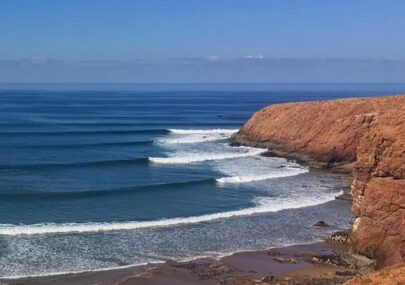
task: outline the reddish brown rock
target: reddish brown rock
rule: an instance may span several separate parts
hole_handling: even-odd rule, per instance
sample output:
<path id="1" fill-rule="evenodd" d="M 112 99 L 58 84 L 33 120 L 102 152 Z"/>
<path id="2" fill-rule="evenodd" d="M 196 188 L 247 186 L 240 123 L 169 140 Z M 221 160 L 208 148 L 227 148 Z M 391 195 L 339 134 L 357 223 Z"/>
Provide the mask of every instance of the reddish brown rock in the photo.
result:
<path id="1" fill-rule="evenodd" d="M 353 212 L 357 216 L 353 228 L 353 238 L 355 249 L 361 253 L 373 258 L 377 258 L 377 266 L 380 267 L 393 264 L 404 260 L 405 256 L 405 131 L 405 107 L 401 113 L 393 112 L 386 112 L 379 125 L 364 136 L 358 148 L 356 165 L 354 169 L 354 180 L 352 184 L 353 204 Z M 397 121 L 393 120 L 390 116 L 396 117 Z"/>
<path id="2" fill-rule="evenodd" d="M 386 268 L 380 271 L 367 274 L 363 276 L 352 279 L 344 283 L 344 285 L 384 285 L 405 284 L 405 263 L 400 264 Z"/>
<path id="3" fill-rule="evenodd" d="M 354 162 L 352 190 L 353 200 L 353 211 L 356 217 L 352 238 L 355 251 L 377 260 L 377 266 L 381 267 L 405 260 L 405 95 L 375 98 L 353 99 L 300 103 L 277 104 L 265 108 L 256 113 L 252 117 L 234 137 L 235 143 L 240 144 L 268 147 L 275 154 L 293 157 L 321 167 L 329 167 Z"/>

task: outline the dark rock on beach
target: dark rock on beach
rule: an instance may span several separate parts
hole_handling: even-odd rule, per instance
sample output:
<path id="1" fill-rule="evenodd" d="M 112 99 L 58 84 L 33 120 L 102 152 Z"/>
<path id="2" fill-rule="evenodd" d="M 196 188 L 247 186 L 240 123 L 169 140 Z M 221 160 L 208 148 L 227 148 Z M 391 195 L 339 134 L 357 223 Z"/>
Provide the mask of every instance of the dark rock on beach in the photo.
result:
<path id="1" fill-rule="evenodd" d="M 347 244 L 351 243 L 351 231 L 337 231 L 329 236 L 326 240 L 330 242 L 345 244 Z"/>
<path id="2" fill-rule="evenodd" d="M 315 227 L 328 227 L 329 225 L 325 222 L 322 220 L 319 221 L 312 225 Z"/>
<path id="3" fill-rule="evenodd" d="M 273 261 L 283 264 L 287 264 L 285 263 L 291 264 L 295 264 L 299 262 L 294 258 L 286 258 L 276 257 L 272 259 L 275 260 Z"/>
<path id="4" fill-rule="evenodd" d="M 351 194 L 349 193 L 342 193 L 342 194 L 335 197 L 335 199 L 339 200 L 352 201 L 353 201 L 353 198 Z"/>
<path id="5" fill-rule="evenodd" d="M 351 269 L 357 269 L 357 266 L 349 259 L 344 257 L 344 255 L 336 254 L 331 254 L 329 255 L 314 256 L 312 259 L 312 263 L 325 264 L 335 266 L 340 268 Z"/>

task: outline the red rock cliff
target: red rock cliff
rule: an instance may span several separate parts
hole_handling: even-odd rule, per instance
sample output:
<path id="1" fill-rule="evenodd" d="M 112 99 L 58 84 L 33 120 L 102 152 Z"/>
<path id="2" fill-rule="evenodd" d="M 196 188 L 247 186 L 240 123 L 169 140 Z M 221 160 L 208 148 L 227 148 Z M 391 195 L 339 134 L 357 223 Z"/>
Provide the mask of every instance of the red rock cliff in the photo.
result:
<path id="1" fill-rule="evenodd" d="M 405 260 L 405 95 L 374 98 L 337 100 L 301 103 L 275 104 L 256 112 L 252 117 L 234 137 L 235 143 L 265 146 L 277 154 L 295 157 L 317 166 L 327 167 L 356 161 L 353 171 L 354 178 L 351 189 L 353 197 L 353 211 L 356 217 L 353 227 L 353 246 L 355 251 L 377 260 L 377 267 L 389 265 Z"/>

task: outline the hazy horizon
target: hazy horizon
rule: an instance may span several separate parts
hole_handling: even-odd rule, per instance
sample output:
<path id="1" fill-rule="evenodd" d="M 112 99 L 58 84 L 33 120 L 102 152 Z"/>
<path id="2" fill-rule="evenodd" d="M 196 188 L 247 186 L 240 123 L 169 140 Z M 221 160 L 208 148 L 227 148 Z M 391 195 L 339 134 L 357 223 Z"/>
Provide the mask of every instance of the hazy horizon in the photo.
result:
<path id="1" fill-rule="evenodd" d="M 15 2 L 0 0 L 0 39 L 4 44 L 0 46 L 0 82 L 61 83 L 79 82 L 156 83 L 251 83 L 274 82 L 286 83 L 295 82 L 405 82 L 405 40 L 402 29 L 405 25 L 405 1 L 316 1 L 306 2 L 290 0 L 286 1 L 181 1 L 82 1 L 36 1 L 28 0 Z"/>

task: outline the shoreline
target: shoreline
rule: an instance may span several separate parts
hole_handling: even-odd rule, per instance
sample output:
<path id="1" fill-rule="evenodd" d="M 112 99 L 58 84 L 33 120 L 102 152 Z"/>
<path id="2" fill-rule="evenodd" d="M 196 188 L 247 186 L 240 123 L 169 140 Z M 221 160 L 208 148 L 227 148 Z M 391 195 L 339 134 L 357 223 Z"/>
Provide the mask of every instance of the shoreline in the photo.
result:
<path id="1" fill-rule="evenodd" d="M 320 169 L 343 173 L 352 174 L 356 162 L 350 160 L 332 163 L 319 161 L 308 155 L 297 152 L 287 152 L 282 150 L 282 145 L 268 141 L 264 142 L 254 141 L 250 140 L 244 135 L 238 134 L 240 133 L 236 133 L 231 136 L 230 141 L 230 145 L 238 147 L 241 146 L 257 148 L 265 149 L 265 151 L 261 154 L 262 156 L 283 158 L 289 161 L 294 161 L 300 165 L 308 167 L 314 169 Z"/>
<path id="2" fill-rule="evenodd" d="M 171 282 L 165 283 L 166 279 L 185 280 L 186 284 L 213 284 L 223 284 L 210 280 L 209 282 L 204 280 L 192 279 L 193 283 L 187 283 L 191 280 L 189 275 L 194 271 L 188 268 L 198 266 L 201 270 L 210 272 L 212 270 L 211 265 L 215 265 L 223 262 L 238 263 L 241 268 L 237 269 L 238 274 L 223 277 L 235 279 L 238 282 L 251 282 L 246 280 L 250 278 L 257 279 L 267 278 L 268 276 L 258 276 L 259 273 L 254 269 L 256 266 L 261 267 L 258 263 L 263 261 L 263 256 L 267 256 L 269 251 L 274 251 L 281 252 L 282 259 L 296 259 L 298 256 L 300 260 L 297 265 L 295 262 L 275 262 L 272 258 L 279 258 L 278 254 L 270 258 L 264 258 L 267 266 L 275 266 L 271 276 L 279 278 L 290 278 L 289 276 L 300 278 L 304 275 L 309 275 L 313 278 L 330 278 L 340 268 L 323 264 L 313 264 L 308 260 L 308 256 L 312 256 L 324 254 L 331 255 L 337 247 L 342 247 L 339 245 L 334 245 L 324 241 L 310 243 L 302 243 L 279 247 L 264 249 L 243 250 L 226 253 L 218 253 L 218 255 L 205 257 L 203 256 L 198 256 L 182 261 L 169 260 L 165 261 L 158 261 L 151 263 L 124 266 L 78 272 L 63 272 L 46 275 L 30 276 L 25 276 L 9 278 L 0 278 L 0 285 L 26 285 L 43 284 L 47 285 L 60 284 L 84 284 L 102 284 L 106 285 L 119 284 L 137 284 L 141 285 L 156 284 L 172 284 Z M 350 170 L 348 171 L 346 167 L 325 169 L 313 167 L 306 164 L 309 168 L 330 172 L 335 172 L 350 175 Z M 341 197 L 345 195 L 349 195 L 349 189 L 345 188 L 343 192 L 336 196 L 334 200 L 350 200 Z M 249 262 L 240 264 L 239 258 L 243 259 L 250 256 Z M 120 283 L 122 279 L 131 279 L 131 283 Z M 264 152 L 263 156 L 276 156 L 269 152 Z M 240 269 L 247 276 L 240 276 Z M 226 270 L 223 274 L 235 272 Z M 248 267 L 252 267 L 251 264 L 255 264 L 252 269 L 245 269 Z M 164 276 L 163 280 L 159 279 L 162 273 Z M 156 277 L 159 283 L 153 283 Z M 234 283 L 237 284 L 251 284 L 249 283 Z M 179 268 L 184 270 L 177 271 Z M 175 284 L 184 284 L 182 283 L 172 283 Z M 301 166 L 304 163 L 299 162 Z"/>
<path id="3" fill-rule="evenodd" d="M 31 277 L 16 279 L 0 279 L 0 284 L 19 285 L 30 285 L 39 284 L 50 285 L 63 284 L 67 285 L 72 284 L 83 285 L 88 284 L 115 285 L 184 284 L 272 284 L 277 281 L 286 280 L 296 280 L 329 279 L 341 283 L 359 274 L 356 268 L 347 268 L 326 262 L 315 263 L 312 258 L 326 259 L 335 256 L 336 260 L 344 260 L 341 256 L 346 256 L 349 252 L 349 247 L 345 244 L 323 241 L 313 243 L 294 245 L 269 249 L 237 252 L 216 258 L 210 257 L 199 257 L 193 260 L 180 262 L 169 260 L 165 262 L 131 266 L 124 268 L 110 269 L 94 271 L 37 277 Z"/>
<path id="4" fill-rule="evenodd" d="M 404 144 L 404 122 L 398 115 L 405 111 L 405 95 L 371 98 L 302 102 L 269 105 L 256 112 L 232 138 L 232 144 L 268 148 L 268 154 L 294 159 L 311 167 L 344 171 L 352 170 L 353 179 L 351 185 L 352 212 L 355 218 L 352 228 L 352 251 L 375 261 L 374 269 L 381 270 L 374 273 L 374 279 L 385 270 L 397 274 L 405 273 L 403 227 L 404 208 L 402 207 L 404 200 L 404 158 L 403 154 Z M 372 284 L 366 275 L 363 279 L 364 284 Z M 388 281 L 394 281 L 394 274 L 388 273 Z M 397 264 L 399 268 L 388 268 Z"/>
<path id="5" fill-rule="evenodd" d="M 277 120 L 267 121 L 269 116 L 262 112 L 256 117 L 264 120 L 252 125 L 248 122 L 244 128 L 247 133 L 257 131 L 258 136 L 253 143 L 262 137 L 263 141 L 270 149 L 266 154 L 297 160 L 302 164 L 305 160 L 310 168 L 323 169 L 341 172 L 353 172 L 351 193 L 353 193 L 353 212 L 356 219 L 353 225 L 352 248 L 324 242 L 254 251 L 244 251 L 219 258 L 197 258 L 191 261 L 178 262 L 170 260 L 163 263 L 157 263 L 118 269 L 49 276 L 5 281 L 9 285 L 58 284 L 104 284 L 141 285 L 156 284 L 163 285 L 178 284 L 233 284 L 237 285 L 264 284 L 279 284 L 277 282 L 284 284 L 298 284 L 318 280 L 331 282 L 318 284 L 338 284 L 370 270 L 382 268 L 403 260 L 402 251 L 403 240 L 391 239 L 401 233 L 401 223 L 402 207 L 394 207 L 402 204 L 403 175 L 402 144 L 400 140 L 402 125 L 394 129 L 388 129 L 393 120 L 386 115 L 378 117 L 380 113 L 371 113 L 366 104 L 361 101 L 365 113 L 358 114 L 357 103 L 348 110 L 345 102 L 338 102 L 342 112 L 348 111 L 335 120 L 340 125 L 325 124 L 326 119 L 335 119 L 328 110 L 330 103 L 315 103 L 325 105 L 326 110 L 320 120 L 314 119 L 313 108 L 306 110 L 309 116 L 303 129 L 303 122 L 291 119 L 289 115 L 284 115 L 310 138 L 306 140 L 293 128 L 287 128 L 292 133 L 286 138 L 291 148 L 277 151 L 278 146 L 270 143 L 268 138 L 261 131 L 266 127 L 270 130 L 279 129 L 283 135 L 286 128 L 274 128 L 271 124 Z M 286 112 L 279 106 L 272 106 L 269 110 L 281 116 Z M 307 122 L 323 122 L 322 132 Z M 355 254 L 362 254 L 375 260 L 375 263 L 363 257 L 352 255 L 351 248 Z M 288 104 L 293 110 L 302 104 Z M 329 133 L 338 134 L 338 137 L 331 137 Z M 375 210 L 384 209 L 384 213 Z M 342 235 L 339 239 L 347 239 Z M 391 191 L 386 191 L 387 186 Z M 285 227 L 286 223 L 280 223 Z"/>

